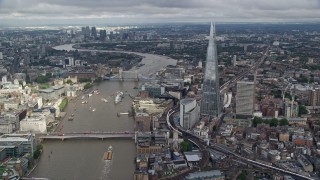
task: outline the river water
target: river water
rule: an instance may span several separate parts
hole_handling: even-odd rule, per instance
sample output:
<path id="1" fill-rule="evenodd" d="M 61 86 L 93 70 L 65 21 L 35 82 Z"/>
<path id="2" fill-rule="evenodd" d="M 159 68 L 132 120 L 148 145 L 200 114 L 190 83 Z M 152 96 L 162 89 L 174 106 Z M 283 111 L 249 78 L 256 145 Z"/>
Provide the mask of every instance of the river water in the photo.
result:
<path id="1" fill-rule="evenodd" d="M 55 180 L 109 180 L 119 179 L 122 180 L 128 180 L 133 179 L 133 175 L 135 167 L 134 160 L 136 152 L 134 140 L 122 140 L 118 139 L 92 140 L 47 140 L 43 142 L 44 151 L 37 167 L 31 174 L 30 177 L 43 177 Z M 85 100 L 87 100 L 89 104 L 82 104 L 80 98 L 69 103 L 66 109 L 67 114 L 59 129 L 61 133 L 74 132 L 107 131 L 131 131 L 135 128 L 133 119 L 125 115 L 118 117 L 117 112 L 127 112 L 131 107 L 132 100 L 129 96 L 129 94 L 134 96 L 139 92 L 132 87 L 138 86 L 137 82 L 104 81 L 94 87 L 100 91 L 99 95 L 94 94 L 91 97 L 85 96 Z M 163 67 L 176 64 L 176 60 L 173 60 L 166 57 L 149 54 L 135 53 L 144 56 L 141 63 L 146 64 L 138 69 L 139 73 L 147 75 L 147 74 L 154 73 Z M 109 145 L 113 146 L 114 155 L 112 161 L 103 161 L 103 155 Z M 116 91 L 123 91 L 125 94 L 123 100 L 118 104 L 114 104 L 114 95 Z M 61 50 L 72 50 L 68 44 L 55 48 Z M 67 118 L 74 113 L 75 117 L 73 121 L 68 121 Z M 106 98 L 108 103 L 102 101 L 101 98 Z M 90 109 L 96 108 L 95 113 Z"/>
<path id="2" fill-rule="evenodd" d="M 102 50 L 94 50 L 82 49 L 78 49 L 78 51 L 86 51 L 105 52 L 116 52 L 127 53 L 131 53 L 142 56 L 143 58 L 140 64 L 144 64 L 144 66 L 138 68 L 136 67 L 135 67 L 130 70 L 137 70 L 139 74 L 140 74 L 147 77 L 165 67 L 169 65 L 175 65 L 177 64 L 177 60 L 170 58 L 170 57 L 153 54 L 143 53 L 126 51 L 122 51 Z M 69 51 L 71 50 L 75 50 L 75 49 L 71 47 L 75 44 L 66 44 L 64 45 L 53 47 L 57 50 L 65 50 Z"/>

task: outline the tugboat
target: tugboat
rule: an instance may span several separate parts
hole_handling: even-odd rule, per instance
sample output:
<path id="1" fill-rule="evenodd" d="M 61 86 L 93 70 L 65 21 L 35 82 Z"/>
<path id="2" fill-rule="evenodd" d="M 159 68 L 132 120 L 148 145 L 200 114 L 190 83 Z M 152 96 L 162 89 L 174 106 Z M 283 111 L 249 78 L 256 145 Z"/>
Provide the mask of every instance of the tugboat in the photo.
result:
<path id="1" fill-rule="evenodd" d="M 104 160 L 112 160 L 113 154 L 112 150 L 112 146 L 110 145 L 108 148 L 107 152 L 104 153 Z"/>

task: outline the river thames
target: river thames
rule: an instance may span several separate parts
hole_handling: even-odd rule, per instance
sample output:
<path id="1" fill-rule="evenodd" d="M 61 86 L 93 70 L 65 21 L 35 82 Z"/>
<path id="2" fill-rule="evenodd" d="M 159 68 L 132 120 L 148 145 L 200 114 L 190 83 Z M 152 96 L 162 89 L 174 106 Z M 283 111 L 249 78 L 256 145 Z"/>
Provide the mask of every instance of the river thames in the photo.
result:
<path id="1" fill-rule="evenodd" d="M 135 163 L 134 163 L 136 152 L 134 140 L 125 140 L 115 139 L 95 140 L 90 139 L 86 140 L 45 140 L 43 143 L 44 151 L 36 169 L 31 173 L 30 177 L 43 177 L 55 180 L 83 180 L 108 179 L 112 180 L 116 179 L 127 180 L 133 179 L 133 175 L 135 168 Z M 76 100 L 70 102 L 66 108 L 66 116 L 59 129 L 61 133 L 74 132 L 107 131 L 133 131 L 134 127 L 134 123 L 133 119 L 124 115 L 118 117 L 117 112 L 128 112 L 131 108 L 132 99 L 128 95 L 134 96 L 139 92 L 133 87 L 138 86 L 137 82 L 104 81 L 95 86 L 94 89 L 99 89 L 100 95 L 95 94 L 90 97 L 85 96 L 85 100 L 87 100 L 89 104 L 81 104 L 81 97 Z M 150 54 L 135 53 L 144 57 L 140 63 L 146 64 L 138 69 L 140 74 L 146 75 L 154 73 L 167 65 L 175 65 L 177 61 L 166 57 Z M 114 155 L 112 161 L 103 161 L 103 154 L 107 149 L 109 145 L 113 146 Z M 121 91 L 125 93 L 123 100 L 118 104 L 114 104 L 114 95 L 117 91 Z M 72 50 L 70 45 L 63 45 L 55 49 L 61 50 Z M 74 113 L 74 121 L 67 121 L 68 117 Z M 108 99 L 107 103 L 101 100 L 103 98 Z M 91 111 L 94 107 L 96 111 Z M 124 52 L 128 54 L 133 52 Z"/>

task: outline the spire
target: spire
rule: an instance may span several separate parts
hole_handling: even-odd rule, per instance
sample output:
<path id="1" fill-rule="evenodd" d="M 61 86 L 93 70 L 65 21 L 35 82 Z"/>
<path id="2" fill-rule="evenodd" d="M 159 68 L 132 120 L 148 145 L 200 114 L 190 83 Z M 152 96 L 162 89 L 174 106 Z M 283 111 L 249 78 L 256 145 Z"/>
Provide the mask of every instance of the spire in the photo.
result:
<path id="1" fill-rule="evenodd" d="M 210 33 L 210 37 L 214 37 L 216 32 L 215 31 L 215 22 L 211 21 Z"/>

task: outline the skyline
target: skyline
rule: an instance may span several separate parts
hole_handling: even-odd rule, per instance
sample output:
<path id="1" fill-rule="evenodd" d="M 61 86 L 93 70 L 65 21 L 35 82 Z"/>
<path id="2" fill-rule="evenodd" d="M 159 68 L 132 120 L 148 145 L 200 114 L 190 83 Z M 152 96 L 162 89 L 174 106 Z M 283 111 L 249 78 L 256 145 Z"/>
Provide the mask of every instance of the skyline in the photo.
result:
<path id="1" fill-rule="evenodd" d="M 246 0 L 242 1 L 234 0 L 229 0 L 228 3 L 221 0 L 211 0 L 207 1 L 203 0 L 186 0 L 182 3 L 177 0 L 172 1 L 166 0 L 162 1 L 140 0 L 110 0 L 106 1 L 98 0 L 93 1 L 77 0 L 64 1 L 62 0 L 0 0 L 0 25 L 39 25 L 62 24 L 123 24 L 179 22 L 207 22 L 214 18 L 216 22 L 244 22 L 267 22 L 265 23 L 274 22 L 320 22 L 320 0 L 315 0 L 299 1 L 301 0 L 264 1 Z"/>

